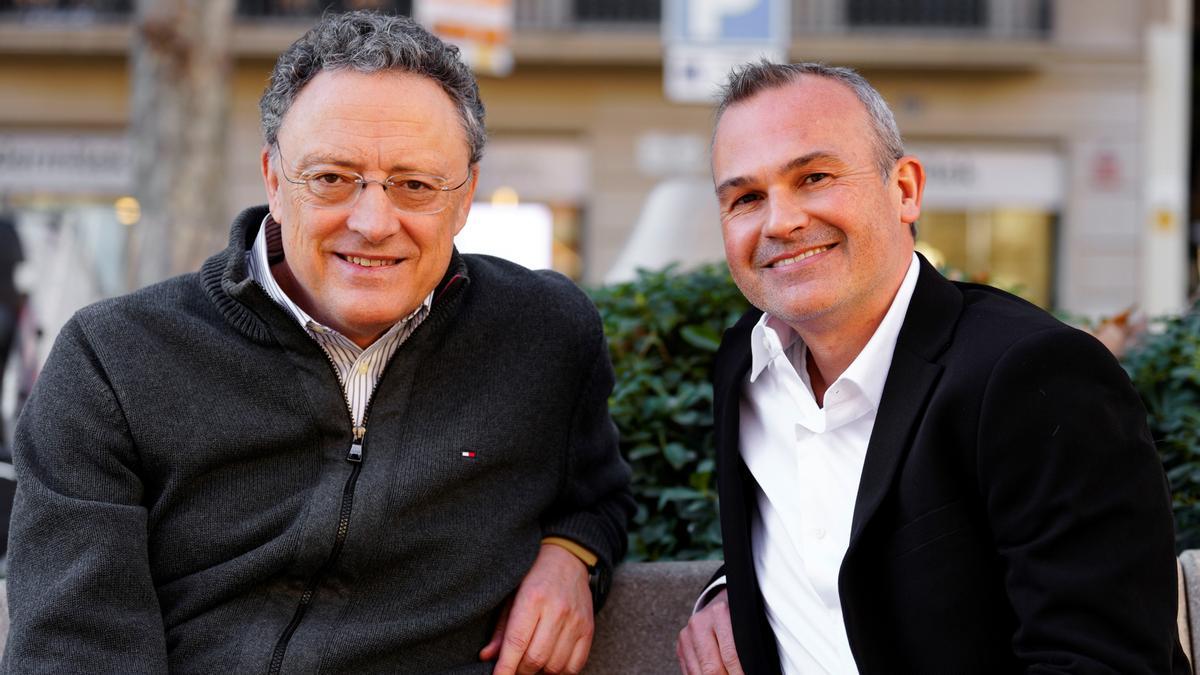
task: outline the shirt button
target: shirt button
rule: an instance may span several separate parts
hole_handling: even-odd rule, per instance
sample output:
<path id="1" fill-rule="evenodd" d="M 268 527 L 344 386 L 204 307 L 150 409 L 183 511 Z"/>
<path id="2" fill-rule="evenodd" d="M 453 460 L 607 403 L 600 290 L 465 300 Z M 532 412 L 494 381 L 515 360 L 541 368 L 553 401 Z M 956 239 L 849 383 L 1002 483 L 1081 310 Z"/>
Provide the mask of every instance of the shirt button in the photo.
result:
<path id="1" fill-rule="evenodd" d="M 369 367 L 367 362 L 363 362 L 358 365 L 357 369 L 359 373 L 365 375 L 368 371 Z"/>
<path id="2" fill-rule="evenodd" d="M 823 539 L 826 534 L 826 530 L 822 528 L 814 528 L 811 532 L 812 536 L 817 539 Z"/>

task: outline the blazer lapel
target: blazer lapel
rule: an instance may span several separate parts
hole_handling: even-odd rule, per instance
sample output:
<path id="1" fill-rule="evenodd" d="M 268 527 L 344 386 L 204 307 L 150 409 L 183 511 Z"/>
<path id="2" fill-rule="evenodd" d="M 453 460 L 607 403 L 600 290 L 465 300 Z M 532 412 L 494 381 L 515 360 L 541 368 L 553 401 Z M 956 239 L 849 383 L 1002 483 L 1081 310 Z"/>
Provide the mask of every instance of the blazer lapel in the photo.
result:
<path id="1" fill-rule="evenodd" d="M 751 365 L 750 351 L 743 341 L 737 341 L 742 348 L 728 351 L 719 362 L 714 392 L 715 414 L 714 421 L 721 432 L 716 439 L 718 459 L 718 479 L 721 504 L 720 513 L 723 532 L 723 546 L 727 562 L 734 562 L 734 569 L 748 569 L 753 580 L 752 553 L 750 543 L 750 520 L 755 507 L 753 479 L 741 458 L 739 446 L 741 385 Z"/>
<path id="2" fill-rule="evenodd" d="M 851 535 L 847 555 L 854 550 L 866 525 L 879 508 L 911 443 L 911 438 L 932 389 L 940 376 L 943 367 L 935 361 L 949 344 L 962 306 L 961 293 L 918 254 L 920 268 L 918 280 L 897 343 L 868 446 L 853 513 Z"/>
<path id="3" fill-rule="evenodd" d="M 719 430 L 716 440 L 721 522 L 731 617 L 735 641 L 746 673 L 764 674 L 781 672 L 775 637 L 767 619 L 754 567 L 750 532 L 753 514 L 757 508 L 757 490 L 755 481 L 742 460 L 739 448 L 741 387 L 752 363 L 748 335 L 762 313 L 751 309 L 723 338 L 713 369 L 714 399 L 714 420 Z"/>

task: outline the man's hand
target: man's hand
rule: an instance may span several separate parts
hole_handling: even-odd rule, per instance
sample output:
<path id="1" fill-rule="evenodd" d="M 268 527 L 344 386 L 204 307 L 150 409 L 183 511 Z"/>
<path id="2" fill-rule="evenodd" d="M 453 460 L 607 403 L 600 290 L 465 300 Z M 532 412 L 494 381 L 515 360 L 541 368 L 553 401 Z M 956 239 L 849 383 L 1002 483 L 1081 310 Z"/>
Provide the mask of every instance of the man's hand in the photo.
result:
<path id="1" fill-rule="evenodd" d="M 499 657 L 494 673 L 498 675 L 529 674 L 543 671 L 549 673 L 579 673 L 585 664 L 591 645 L 594 627 L 591 593 L 588 584 L 588 570 L 580 559 L 560 546 L 544 543 L 533 565 L 520 584 L 513 598 L 506 602 L 491 641 L 480 651 L 480 659 L 486 661 Z"/>
<path id="2" fill-rule="evenodd" d="M 735 647 L 727 597 L 727 591 L 723 589 L 700 611 L 691 617 L 686 627 L 680 632 L 676 651 L 682 673 L 686 675 L 742 675 L 743 671 Z"/>

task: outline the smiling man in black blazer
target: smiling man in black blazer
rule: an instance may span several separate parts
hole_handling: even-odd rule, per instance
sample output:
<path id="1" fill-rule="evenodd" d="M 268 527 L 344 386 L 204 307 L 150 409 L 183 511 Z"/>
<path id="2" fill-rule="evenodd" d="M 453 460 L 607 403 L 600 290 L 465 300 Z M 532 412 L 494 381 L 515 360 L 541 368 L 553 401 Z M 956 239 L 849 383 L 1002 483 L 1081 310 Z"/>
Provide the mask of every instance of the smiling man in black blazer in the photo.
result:
<path id="1" fill-rule="evenodd" d="M 755 307 L 723 339 L 713 374 L 721 515 L 727 562 L 679 638 L 678 655 L 684 672 L 1043 673 L 1190 673 L 1176 633 L 1176 588 L 1171 509 L 1163 471 L 1145 424 L 1145 413 L 1122 368 L 1098 342 L 1012 295 L 985 286 L 947 282 L 913 248 L 925 177 L 919 159 L 905 154 L 891 113 L 875 89 L 853 71 L 814 64 L 758 64 L 735 71 L 719 108 L 712 163 L 728 260 L 735 282 Z"/>

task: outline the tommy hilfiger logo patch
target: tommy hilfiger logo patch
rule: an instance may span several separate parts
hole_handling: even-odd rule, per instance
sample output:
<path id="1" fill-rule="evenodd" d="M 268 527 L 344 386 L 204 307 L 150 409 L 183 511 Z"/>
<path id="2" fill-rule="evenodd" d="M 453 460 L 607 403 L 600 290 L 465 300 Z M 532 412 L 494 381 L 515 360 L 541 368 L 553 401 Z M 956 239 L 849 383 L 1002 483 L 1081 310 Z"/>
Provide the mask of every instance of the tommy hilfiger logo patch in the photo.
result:
<path id="1" fill-rule="evenodd" d="M 462 457 L 472 459 L 476 457 L 476 453 L 473 451 L 462 451 L 461 454 Z"/>

